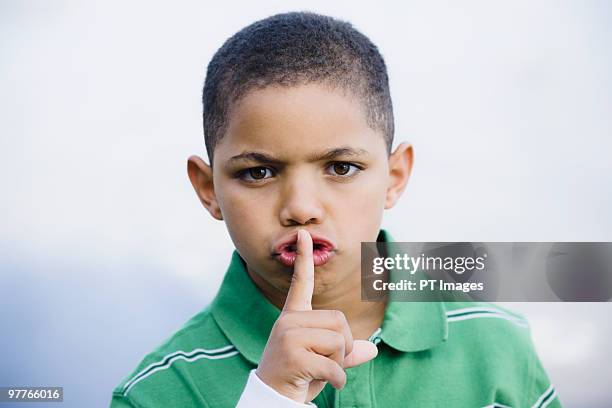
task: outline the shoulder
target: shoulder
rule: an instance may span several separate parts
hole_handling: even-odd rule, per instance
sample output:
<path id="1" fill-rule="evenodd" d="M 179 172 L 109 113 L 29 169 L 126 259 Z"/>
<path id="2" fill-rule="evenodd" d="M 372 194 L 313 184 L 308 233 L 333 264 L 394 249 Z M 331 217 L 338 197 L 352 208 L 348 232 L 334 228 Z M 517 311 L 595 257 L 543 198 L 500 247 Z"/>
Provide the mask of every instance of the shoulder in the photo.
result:
<path id="1" fill-rule="evenodd" d="M 239 354 L 234 345 L 230 343 L 216 323 L 208 307 L 188 321 L 177 331 L 144 357 L 132 372 L 123 379 L 113 391 L 113 401 L 111 406 L 122 406 L 122 402 L 130 406 L 152 406 L 141 401 L 155 399 L 161 404 L 160 395 L 170 392 L 174 398 L 187 398 L 181 406 L 191 406 L 199 396 L 198 382 L 190 381 L 192 377 L 205 382 L 224 368 L 222 364 L 210 365 L 211 361 L 219 362 L 223 360 L 235 360 Z M 207 406 L 201 403 L 197 406 Z"/>
<path id="2" fill-rule="evenodd" d="M 448 328 L 448 343 L 453 349 L 464 355 L 469 355 L 470 361 L 482 366 L 492 365 L 491 369 L 497 367 L 512 368 L 514 372 L 527 374 L 532 360 L 535 354 L 528 322 L 522 315 L 491 303 L 481 302 L 450 302 L 444 304 Z"/>
<path id="3" fill-rule="evenodd" d="M 463 361 L 467 361 L 481 373 L 485 373 L 488 379 L 502 385 L 506 393 L 521 395 L 523 404 L 529 406 L 560 406 L 556 396 L 556 392 L 538 356 L 533 343 L 529 323 L 523 315 L 496 304 L 485 302 L 445 302 L 444 307 L 448 325 L 448 342 Z"/>
<path id="4" fill-rule="evenodd" d="M 529 364 L 529 360 L 535 355 L 529 323 L 523 315 L 493 303 L 485 302 L 446 302 L 444 306 L 447 320 L 449 341 L 453 343 L 459 343 L 464 347 L 473 347 L 489 356 L 496 355 L 498 359 L 511 359 L 516 363 Z"/>

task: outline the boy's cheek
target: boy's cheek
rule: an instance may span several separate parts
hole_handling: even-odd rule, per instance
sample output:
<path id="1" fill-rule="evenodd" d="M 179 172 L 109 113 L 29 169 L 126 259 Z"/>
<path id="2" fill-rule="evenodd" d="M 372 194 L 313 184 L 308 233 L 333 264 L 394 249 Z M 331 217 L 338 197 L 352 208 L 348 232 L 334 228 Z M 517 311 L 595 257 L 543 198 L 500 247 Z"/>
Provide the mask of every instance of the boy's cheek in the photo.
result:
<path id="1" fill-rule="evenodd" d="M 363 193 L 353 198 L 349 207 L 338 213 L 340 218 L 336 223 L 341 230 L 339 231 L 352 249 L 358 258 L 360 255 L 361 242 L 374 242 L 378 236 L 383 216 L 385 200 L 385 190 L 379 187 L 370 190 L 368 195 Z"/>
<path id="2" fill-rule="evenodd" d="M 347 218 L 352 220 L 349 225 L 357 224 L 356 220 L 359 220 L 358 224 L 368 224 L 371 222 L 376 222 L 381 219 L 384 210 L 384 206 L 386 198 L 386 188 L 383 180 L 372 178 L 366 183 L 361 183 L 359 187 L 356 191 L 351 192 L 350 196 L 340 195 L 334 200 L 334 205 L 337 210 L 333 212 L 343 218 Z"/>
<path id="3" fill-rule="evenodd" d="M 234 205 L 224 210 L 224 219 L 229 233 L 235 246 L 244 259 L 253 263 L 258 263 L 267 262 L 271 259 L 270 248 L 271 242 L 278 228 L 278 221 L 273 218 L 270 212 L 263 209 L 257 204 L 251 204 L 249 205 Z"/>

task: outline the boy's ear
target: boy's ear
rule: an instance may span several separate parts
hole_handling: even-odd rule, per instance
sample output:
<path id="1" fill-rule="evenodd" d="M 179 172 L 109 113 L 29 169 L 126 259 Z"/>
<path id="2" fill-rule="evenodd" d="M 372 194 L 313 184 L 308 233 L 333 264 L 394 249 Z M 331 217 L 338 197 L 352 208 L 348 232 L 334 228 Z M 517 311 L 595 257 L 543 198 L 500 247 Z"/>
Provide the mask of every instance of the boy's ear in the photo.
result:
<path id="1" fill-rule="evenodd" d="M 385 210 L 393 207 L 405 189 L 411 173 L 413 162 L 413 149 L 411 145 L 407 143 L 401 143 L 389 157 L 389 182 L 387 190 L 385 205 Z"/>
<path id="2" fill-rule="evenodd" d="M 193 155 L 188 158 L 187 172 L 192 185 L 193 186 L 198 197 L 204 206 L 216 220 L 223 220 L 223 216 L 216 197 L 214 189 L 212 168 L 208 165 L 198 156 Z"/>

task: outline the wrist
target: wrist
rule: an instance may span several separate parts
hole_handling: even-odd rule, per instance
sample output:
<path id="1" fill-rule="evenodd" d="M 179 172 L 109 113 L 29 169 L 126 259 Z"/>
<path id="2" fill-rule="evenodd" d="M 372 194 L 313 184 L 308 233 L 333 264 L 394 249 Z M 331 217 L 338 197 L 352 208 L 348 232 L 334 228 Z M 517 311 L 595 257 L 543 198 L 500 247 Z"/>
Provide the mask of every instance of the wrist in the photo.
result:
<path id="1" fill-rule="evenodd" d="M 265 370 L 260 370 L 260 366 L 259 368 L 253 370 L 253 373 L 260 382 L 275 392 L 284 397 L 301 404 L 307 404 L 306 399 L 307 397 L 308 383 L 301 387 L 288 382 L 280 381 L 266 374 Z"/>

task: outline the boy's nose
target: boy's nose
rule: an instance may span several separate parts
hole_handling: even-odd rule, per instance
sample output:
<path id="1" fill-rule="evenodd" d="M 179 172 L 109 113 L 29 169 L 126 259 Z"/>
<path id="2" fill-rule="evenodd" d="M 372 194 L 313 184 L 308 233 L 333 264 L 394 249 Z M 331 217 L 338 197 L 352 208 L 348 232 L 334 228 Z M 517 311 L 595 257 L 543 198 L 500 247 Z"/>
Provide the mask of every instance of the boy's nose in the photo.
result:
<path id="1" fill-rule="evenodd" d="M 293 182 L 284 186 L 283 193 L 280 198 L 281 199 L 280 210 L 280 221 L 283 226 L 288 226 L 312 224 L 318 224 L 322 222 L 324 217 L 324 209 L 319 197 L 316 186 L 306 182 Z"/>

